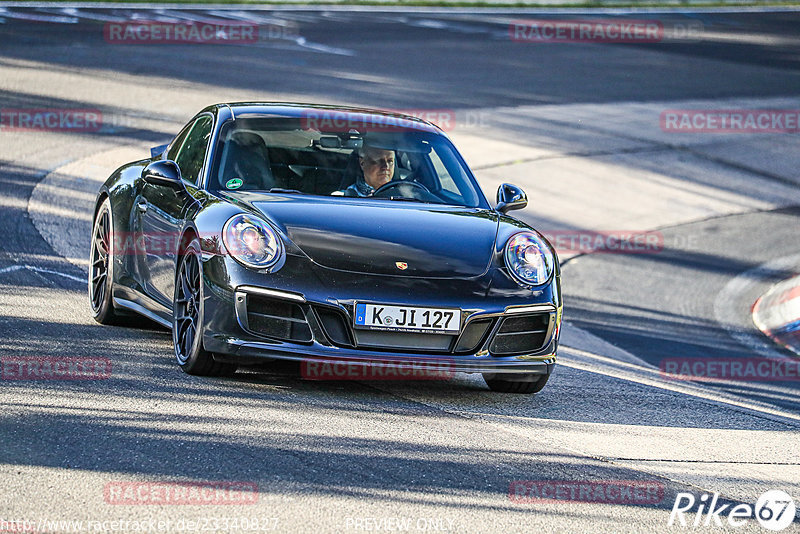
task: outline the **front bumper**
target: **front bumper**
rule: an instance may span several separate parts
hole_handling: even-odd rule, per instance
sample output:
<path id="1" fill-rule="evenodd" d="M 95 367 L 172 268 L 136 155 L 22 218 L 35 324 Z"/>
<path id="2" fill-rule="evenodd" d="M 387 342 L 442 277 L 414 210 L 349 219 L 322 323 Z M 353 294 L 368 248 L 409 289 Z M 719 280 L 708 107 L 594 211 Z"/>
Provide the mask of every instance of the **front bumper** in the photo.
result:
<path id="1" fill-rule="evenodd" d="M 316 343 L 310 346 L 285 346 L 277 347 L 273 344 L 257 341 L 249 341 L 228 336 L 216 335 L 211 341 L 205 340 L 206 349 L 215 353 L 216 360 L 248 364 L 255 364 L 273 359 L 300 361 L 316 361 L 340 365 L 362 365 L 372 367 L 387 367 L 422 366 L 431 371 L 477 373 L 503 373 L 550 374 L 555 365 L 556 360 L 555 349 L 550 353 L 526 359 L 519 357 L 494 358 L 490 356 L 463 357 L 455 356 L 409 354 L 368 351 L 333 349 Z"/>
<path id="2" fill-rule="evenodd" d="M 368 276 L 337 272 L 333 284 L 330 273 L 299 258 L 287 257 L 287 263 L 279 272 L 266 275 L 243 268 L 229 258 L 215 256 L 204 261 L 205 296 L 204 347 L 222 361 L 253 364 L 272 359 L 322 362 L 376 367 L 385 366 L 423 365 L 430 369 L 453 372 L 550 374 L 555 364 L 561 317 L 561 303 L 557 277 L 549 285 L 536 291 L 524 290 L 513 284 L 506 287 L 501 273 L 489 273 L 481 280 L 435 280 Z M 449 337 L 442 334 L 418 335 L 373 332 L 353 328 L 353 305 L 359 300 L 408 305 L 454 307 L 462 310 L 461 333 Z M 535 330 L 512 331 L 516 325 Z"/>

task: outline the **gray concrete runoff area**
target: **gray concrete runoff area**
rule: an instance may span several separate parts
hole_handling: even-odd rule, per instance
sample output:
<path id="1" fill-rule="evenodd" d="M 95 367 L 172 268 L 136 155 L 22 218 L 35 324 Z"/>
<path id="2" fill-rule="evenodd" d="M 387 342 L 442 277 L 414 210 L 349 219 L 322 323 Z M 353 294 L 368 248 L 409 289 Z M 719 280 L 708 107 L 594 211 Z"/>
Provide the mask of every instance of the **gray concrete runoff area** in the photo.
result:
<path id="1" fill-rule="evenodd" d="M 0 359 L 91 363 L 94 380 L 23 379 L 4 363 L 0 391 L 0 531 L 23 532 L 737 532 L 798 531 L 800 467 L 797 357 L 776 337 L 791 318 L 799 261 L 798 97 L 800 93 L 800 14 L 791 6 L 739 7 L 588 11 L 541 10 L 276 6 L 5 3 L 0 8 Z M 275 364 L 242 371 L 227 379 L 183 375 L 173 360 L 171 334 L 145 321 L 128 327 L 100 327 L 91 317 L 86 290 L 92 208 L 98 186 L 120 164 L 148 157 L 150 147 L 166 142 L 199 110 L 214 102 L 255 100 L 334 103 L 407 111 L 438 122 L 463 154 L 489 199 L 504 181 L 527 191 L 529 207 L 512 213 L 547 234 L 561 254 L 565 321 L 556 372 L 536 396 L 490 393 L 478 375 L 457 374 L 446 380 L 309 382 L 291 365 Z M 108 27 L 144 22 L 172 25 L 251 24 L 261 32 L 248 42 L 127 42 L 109 38 Z M 617 24 L 638 24 L 646 38 L 608 34 Z M 578 20 L 592 25 L 582 36 Z"/>

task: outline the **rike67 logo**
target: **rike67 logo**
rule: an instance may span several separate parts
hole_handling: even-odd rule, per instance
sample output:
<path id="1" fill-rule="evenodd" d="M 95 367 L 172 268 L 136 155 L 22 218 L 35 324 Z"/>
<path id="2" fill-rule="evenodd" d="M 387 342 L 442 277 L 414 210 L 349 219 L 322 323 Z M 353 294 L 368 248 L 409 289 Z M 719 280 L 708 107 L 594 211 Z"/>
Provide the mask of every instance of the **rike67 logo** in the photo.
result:
<path id="1" fill-rule="evenodd" d="M 763 528 L 774 531 L 780 531 L 785 529 L 795 521 L 796 511 L 796 506 L 791 496 L 780 490 L 771 490 L 762 494 L 753 506 L 749 504 L 719 504 L 719 493 L 710 494 L 705 493 L 697 499 L 692 493 L 678 493 L 669 517 L 667 525 L 671 527 L 675 526 L 687 528 L 708 527 L 738 527 L 748 524 L 754 517 Z"/>

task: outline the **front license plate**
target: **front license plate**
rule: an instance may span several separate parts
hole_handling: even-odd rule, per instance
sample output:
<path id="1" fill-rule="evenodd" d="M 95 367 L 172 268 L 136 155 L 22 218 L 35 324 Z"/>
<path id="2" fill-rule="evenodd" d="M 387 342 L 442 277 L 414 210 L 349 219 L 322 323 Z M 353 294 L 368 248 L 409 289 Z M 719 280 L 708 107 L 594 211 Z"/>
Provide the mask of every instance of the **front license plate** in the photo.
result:
<path id="1" fill-rule="evenodd" d="M 460 328 L 460 310 L 451 308 L 435 308 L 387 305 L 364 303 L 356 303 L 355 309 L 354 324 L 355 328 L 422 333 L 458 334 Z"/>

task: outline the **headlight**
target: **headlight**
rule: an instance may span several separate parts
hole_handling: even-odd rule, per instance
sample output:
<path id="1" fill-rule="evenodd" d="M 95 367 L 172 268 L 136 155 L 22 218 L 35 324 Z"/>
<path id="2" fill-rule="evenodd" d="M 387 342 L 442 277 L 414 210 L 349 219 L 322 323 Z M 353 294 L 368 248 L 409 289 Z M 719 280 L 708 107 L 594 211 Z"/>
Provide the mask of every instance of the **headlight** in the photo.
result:
<path id="1" fill-rule="evenodd" d="M 229 219 L 225 224 L 223 230 L 223 241 L 227 250 L 235 260 L 248 267 L 259 269 L 267 268 L 275 264 L 280 258 L 283 249 L 281 241 L 269 224 L 257 217 L 245 214 L 238 214 Z"/>
<path id="2" fill-rule="evenodd" d="M 505 262 L 513 277 L 522 284 L 535 286 L 545 284 L 550 278 L 554 269 L 554 257 L 549 248 L 542 238 L 533 232 L 521 232 L 512 236 L 508 241 L 505 248 Z"/>

